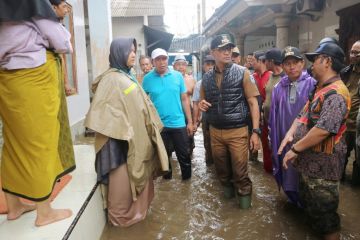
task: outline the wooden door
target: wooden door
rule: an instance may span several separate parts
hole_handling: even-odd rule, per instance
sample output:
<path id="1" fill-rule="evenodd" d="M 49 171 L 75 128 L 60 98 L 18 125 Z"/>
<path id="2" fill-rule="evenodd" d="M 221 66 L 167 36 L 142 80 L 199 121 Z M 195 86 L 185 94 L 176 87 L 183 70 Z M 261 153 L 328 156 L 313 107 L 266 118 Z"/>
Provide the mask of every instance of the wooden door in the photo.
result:
<path id="1" fill-rule="evenodd" d="M 339 36 L 339 42 L 345 53 L 346 57 L 346 63 L 349 63 L 349 53 L 353 44 L 358 40 L 360 40 L 360 3 L 354 5 L 347 8 L 342 9 L 336 12 L 336 13 L 340 18 L 339 28 L 337 32 Z"/>

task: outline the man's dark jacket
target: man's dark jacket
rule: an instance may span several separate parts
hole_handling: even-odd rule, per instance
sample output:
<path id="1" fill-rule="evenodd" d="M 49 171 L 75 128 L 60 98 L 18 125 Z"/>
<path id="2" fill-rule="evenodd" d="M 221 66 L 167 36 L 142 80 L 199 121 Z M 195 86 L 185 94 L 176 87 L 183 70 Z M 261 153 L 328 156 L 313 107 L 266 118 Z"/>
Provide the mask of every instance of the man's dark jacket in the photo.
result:
<path id="1" fill-rule="evenodd" d="M 249 107 L 245 95 L 243 85 L 244 74 L 247 68 L 234 64 L 228 64 L 223 71 L 224 76 L 220 86 L 220 90 L 216 84 L 215 75 L 215 68 L 207 72 L 203 77 L 202 84 L 205 94 L 205 100 L 212 105 L 206 113 L 206 118 L 210 125 L 219 129 L 224 129 L 239 128 L 247 125 L 249 116 Z"/>

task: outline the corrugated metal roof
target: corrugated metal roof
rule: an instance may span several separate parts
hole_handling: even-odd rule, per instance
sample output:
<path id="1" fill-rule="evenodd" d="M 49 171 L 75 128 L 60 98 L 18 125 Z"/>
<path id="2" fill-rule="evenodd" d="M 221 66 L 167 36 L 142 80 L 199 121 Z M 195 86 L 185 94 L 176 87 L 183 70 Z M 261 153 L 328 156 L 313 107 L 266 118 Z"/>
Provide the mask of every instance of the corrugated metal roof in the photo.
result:
<path id="1" fill-rule="evenodd" d="M 179 50 L 184 50 L 182 51 L 192 53 L 199 52 L 200 52 L 201 48 L 205 42 L 205 36 L 197 34 L 195 34 L 185 38 L 181 38 L 173 39 L 172 43 L 170 47 L 169 52 L 179 52 Z"/>
<path id="2" fill-rule="evenodd" d="M 111 2 L 111 6 L 112 16 L 115 17 L 119 17 L 142 16 L 147 15 L 150 16 L 160 16 L 164 15 L 165 12 L 164 7 L 164 0 L 112 0 Z"/>

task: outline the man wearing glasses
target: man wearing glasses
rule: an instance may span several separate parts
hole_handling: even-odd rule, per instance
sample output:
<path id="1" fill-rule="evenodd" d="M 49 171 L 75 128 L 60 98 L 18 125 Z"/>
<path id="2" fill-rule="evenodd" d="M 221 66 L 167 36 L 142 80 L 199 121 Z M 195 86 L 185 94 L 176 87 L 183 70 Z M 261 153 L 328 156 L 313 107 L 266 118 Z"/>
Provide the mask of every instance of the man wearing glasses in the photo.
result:
<path id="1" fill-rule="evenodd" d="M 344 133 L 346 130 L 346 120 L 350 111 L 351 99 L 349 92 L 339 75 L 340 71 L 343 67 L 344 58 L 345 56 L 343 50 L 335 43 L 328 42 L 322 44 L 312 53 L 305 54 L 309 61 L 313 62 L 312 71 L 314 78 L 318 81 L 315 90 L 309 95 L 309 99 L 301 112 L 289 130 L 279 149 L 279 154 L 281 154 L 285 146 L 290 144 L 291 148 L 286 154 L 283 160 L 283 167 L 286 169 L 296 161 L 295 165 L 299 173 L 299 193 L 301 202 L 309 219 L 309 222 L 314 231 L 323 237 L 323 239 L 340 239 L 340 218 L 337 212 L 339 201 L 339 181 L 342 175 L 343 163 L 346 152 L 346 145 L 344 139 Z"/>
<path id="2" fill-rule="evenodd" d="M 350 65 L 343 69 L 341 75 L 342 79 L 347 87 L 350 93 L 352 105 L 350 111 L 349 116 L 346 123 L 347 129 L 345 134 L 345 138 L 347 145 L 347 154 L 345 158 L 345 165 L 344 170 L 342 176 L 342 180 L 345 180 L 346 165 L 353 149 L 355 152 L 355 160 L 353 164 L 352 180 L 352 184 L 356 185 L 360 185 L 360 171 L 359 152 L 356 146 L 356 119 L 358 114 L 360 103 L 359 89 L 360 73 L 360 39 L 353 44 L 350 53 Z M 359 116 L 359 122 L 360 120 L 360 114 Z"/>
<path id="3" fill-rule="evenodd" d="M 232 63 L 232 50 L 235 46 L 230 40 L 228 35 L 223 34 L 215 37 L 211 42 L 211 54 L 215 60 L 215 67 L 204 74 L 200 91 L 201 99 L 199 106 L 200 110 L 206 112 L 206 117 L 210 127 L 210 134 L 213 158 L 216 170 L 221 183 L 224 188 L 224 194 L 226 198 L 231 198 L 236 195 L 240 208 L 245 209 L 251 206 L 252 183 L 248 174 L 248 130 L 247 126 L 249 113 L 251 115 L 253 127 L 253 131 L 250 138 L 250 149 L 255 151 L 260 149 L 260 140 L 261 131 L 259 127 L 259 110 L 257 98 L 259 93 L 254 80 L 246 68 Z"/>

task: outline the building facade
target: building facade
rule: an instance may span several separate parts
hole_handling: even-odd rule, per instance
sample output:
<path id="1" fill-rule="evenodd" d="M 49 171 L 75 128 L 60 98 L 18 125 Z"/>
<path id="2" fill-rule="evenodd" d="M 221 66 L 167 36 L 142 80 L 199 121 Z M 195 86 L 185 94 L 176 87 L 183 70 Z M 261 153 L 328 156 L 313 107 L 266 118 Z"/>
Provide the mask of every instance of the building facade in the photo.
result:
<path id="1" fill-rule="evenodd" d="M 122 36 L 125 37 L 133 37 L 137 39 L 138 49 L 137 55 L 150 55 L 155 46 L 160 46 L 167 50 L 170 46 L 172 38 L 172 35 L 167 36 L 165 28 L 163 17 L 165 13 L 164 4 L 164 0 L 112 0 L 111 3 L 112 28 L 113 38 Z M 151 38 L 155 37 L 155 39 Z"/>
<path id="2" fill-rule="evenodd" d="M 249 53 L 259 50 L 264 50 L 273 47 L 283 48 L 288 45 L 299 47 L 302 52 L 312 51 L 317 45 L 320 40 L 325 37 L 333 37 L 339 40 L 342 47 L 347 53 L 349 47 L 355 40 L 360 38 L 358 27 L 360 22 L 359 18 L 360 4 L 358 0 L 344 0 L 340 1 L 330 0 L 260 0 L 256 1 L 252 0 L 227 0 L 204 24 L 204 34 L 208 37 L 221 33 L 229 33 L 235 36 L 237 44 L 243 56 Z"/>

